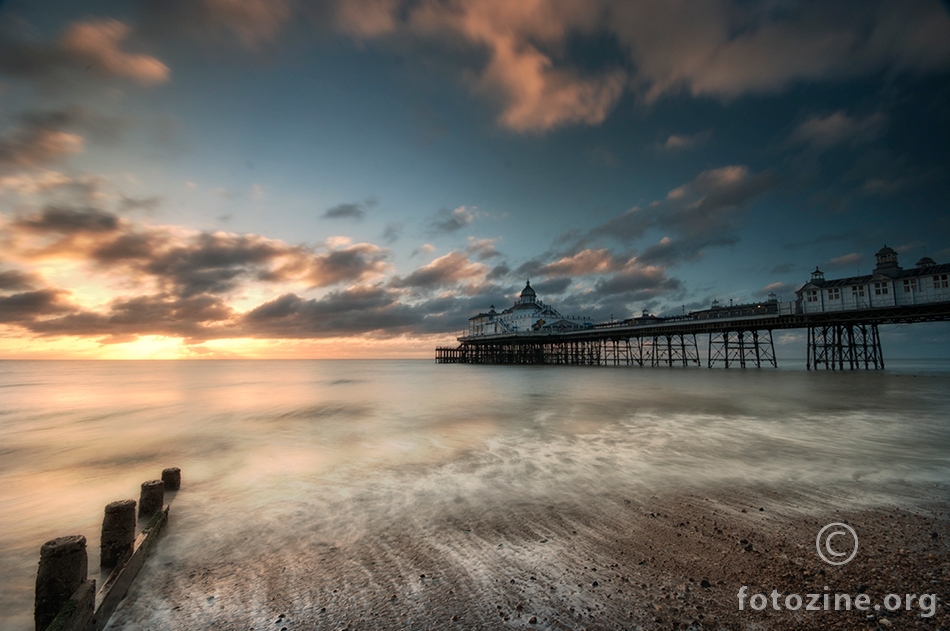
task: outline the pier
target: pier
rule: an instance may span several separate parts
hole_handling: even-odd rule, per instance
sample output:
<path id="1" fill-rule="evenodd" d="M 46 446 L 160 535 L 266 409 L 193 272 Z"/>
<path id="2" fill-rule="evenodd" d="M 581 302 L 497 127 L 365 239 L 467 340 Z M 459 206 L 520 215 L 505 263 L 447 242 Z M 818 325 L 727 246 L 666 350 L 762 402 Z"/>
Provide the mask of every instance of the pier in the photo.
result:
<path id="1" fill-rule="evenodd" d="M 528 282 L 514 306 L 498 314 L 494 308 L 470 318 L 469 334 L 458 337 L 459 346 L 436 348 L 436 363 L 577 365 L 584 366 L 701 366 L 700 343 L 706 347 L 706 367 L 777 367 L 773 336 L 775 330 L 803 329 L 807 331 L 806 369 L 838 370 L 881 369 L 885 367 L 879 332 L 879 326 L 950 320 L 949 264 L 938 265 L 926 256 L 908 271 L 898 267 L 896 252 L 886 246 L 877 253 L 877 266 L 871 275 L 826 281 L 817 267 L 810 281 L 797 290 L 797 301 L 781 302 L 773 295 L 765 302 L 723 306 L 714 302 L 712 308 L 670 318 L 647 315 L 600 324 L 560 315 L 549 305 L 542 305 Z"/>
<path id="2" fill-rule="evenodd" d="M 590 329 L 559 333 L 549 332 L 523 332 L 459 338 L 459 346 L 436 348 L 437 363 L 505 364 L 680 366 L 700 365 L 698 337 L 706 337 L 707 367 L 750 367 L 777 366 L 772 331 L 794 329 L 807 329 L 807 368 L 836 370 L 855 369 L 883 369 L 884 362 L 878 329 L 880 325 L 950 321 L 950 302 L 936 304 L 814 314 L 782 314 L 703 320 L 682 318 L 651 324 L 604 324 Z"/>

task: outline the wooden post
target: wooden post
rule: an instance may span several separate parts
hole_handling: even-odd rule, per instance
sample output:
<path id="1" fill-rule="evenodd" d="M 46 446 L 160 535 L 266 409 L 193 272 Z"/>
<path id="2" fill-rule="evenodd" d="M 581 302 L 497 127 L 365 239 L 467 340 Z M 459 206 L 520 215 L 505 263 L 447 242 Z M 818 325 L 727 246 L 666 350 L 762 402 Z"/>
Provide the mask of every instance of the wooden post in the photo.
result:
<path id="1" fill-rule="evenodd" d="M 35 606 L 34 615 L 36 631 L 44 631 L 56 617 L 62 608 L 76 591 L 86 580 L 88 572 L 88 561 L 85 536 L 75 535 L 53 539 L 42 545 L 35 590 Z"/>
<path id="2" fill-rule="evenodd" d="M 114 567 L 124 555 L 132 550 L 136 527 L 135 500 L 128 499 L 112 502 L 105 507 L 100 542 L 100 566 L 108 568 Z"/>
<path id="3" fill-rule="evenodd" d="M 164 482 L 161 480 L 153 480 L 142 483 L 139 504 L 139 516 L 150 518 L 152 515 L 161 510 L 164 503 Z"/>

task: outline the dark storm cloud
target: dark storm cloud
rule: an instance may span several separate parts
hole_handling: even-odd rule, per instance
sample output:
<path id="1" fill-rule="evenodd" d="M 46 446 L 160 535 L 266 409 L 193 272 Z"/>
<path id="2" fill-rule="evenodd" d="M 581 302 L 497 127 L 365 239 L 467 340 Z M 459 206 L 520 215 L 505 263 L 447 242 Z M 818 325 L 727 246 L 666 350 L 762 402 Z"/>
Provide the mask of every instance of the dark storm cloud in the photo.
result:
<path id="1" fill-rule="evenodd" d="M 41 335 L 105 336 L 122 339 L 144 335 L 161 335 L 185 337 L 190 340 L 201 340 L 226 337 L 231 329 L 229 320 L 233 314 L 231 309 L 217 296 L 200 295 L 185 298 L 161 295 L 145 295 L 112 301 L 104 312 L 95 312 L 77 309 L 59 317 L 38 319 L 19 323 L 32 332 Z"/>
<path id="2" fill-rule="evenodd" d="M 99 242 L 89 253 L 90 258 L 100 264 L 109 265 L 119 262 L 146 261 L 152 257 L 154 252 L 159 245 L 160 237 L 154 234 L 127 232 L 110 239 Z"/>
<path id="3" fill-rule="evenodd" d="M 334 219 L 346 218 L 347 219 L 362 220 L 365 215 L 365 211 L 361 204 L 345 203 L 329 208 L 321 215 L 323 218 Z"/>
<path id="4" fill-rule="evenodd" d="M 252 235 L 242 235 L 222 233 L 202 233 L 188 242 L 163 249 L 141 267 L 144 272 L 170 283 L 175 293 L 183 297 L 204 293 L 224 293 L 236 289 L 240 283 L 250 280 L 273 282 L 300 279 L 315 287 L 323 287 L 346 281 L 355 281 L 375 271 L 381 271 L 384 266 L 385 252 L 369 244 L 356 244 L 324 253 L 315 253 L 302 246 L 291 246 L 283 242 Z"/>
<path id="5" fill-rule="evenodd" d="M 539 295 L 558 295 L 562 294 L 571 286 L 573 279 L 569 277 L 556 277 L 533 283 L 533 286 Z"/>
<path id="6" fill-rule="evenodd" d="M 62 313 L 71 309 L 64 299 L 65 291 L 50 289 L 43 289 L 41 290 L 29 291 L 0 297 L 0 322 L 21 324 L 30 322 L 37 318 Z"/>
<path id="7" fill-rule="evenodd" d="M 40 233 L 56 233 L 66 235 L 78 233 L 100 233 L 113 232 L 119 229 L 119 222 L 117 217 L 110 213 L 92 207 L 78 208 L 51 206 L 46 208 L 38 215 L 22 218 L 16 221 L 14 225 L 22 230 Z"/>
<path id="8" fill-rule="evenodd" d="M 361 286 L 339 291 L 334 291 L 319 299 L 305 299 L 295 294 L 285 294 L 261 305 L 245 314 L 240 323 L 243 334 L 255 337 L 270 338 L 296 338 L 331 337 L 374 332 L 396 335 L 421 322 L 423 315 L 420 311 L 399 302 L 397 294 L 380 286 Z"/>
<path id="9" fill-rule="evenodd" d="M 220 294 L 238 289 L 242 284 L 255 281 L 268 283 L 297 282 L 312 287 L 325 287 L 344 282 L 353 282 L 384 273 L 388 252 L 370 243 L 332 243 L 316 249 L 303 245 L 294 245 L 252 234 L 212 233 L 183 234 L 167 227 L 145 227 L 96 208 L 47 207 L 40 213 L 18 219 L 11 224 L 13 242 L 21 254 L 28 257 L 65 256 L 107 267 L 113 272 L 123 272 L 136 281 L 157 283 L 165 293 L 185 298 L 207 293 Z"/>
<path id="10" fill-rule="evenodd" d="M 503 278 L 509 274 L 511 270 L 507 262 L 502 262 L 492 268 L 486 276 L 486 280 L 493 281 Z"/>
<path id="11" fill-rule="evenodd" d="M 418 41 L 433 44 L 457 65 L 455 75 L 466 77 L 466 86 L 498 107 L 497 124 L 520 133 L 541 133 L 569 124 L 597 125 L 605 120 L 628 90 L 649 104 L 678 93 L 729 101 L 748 94 L 779 94 L 797 83 L 847 80 L 880 74 L 941 72 L 950 66 L 950 19 L 944 6 L 933 0 L 910 0 L 902 3 L 856 0 L 830 3 L 817 0 L 793 3 L 731 0 L 714 0 L 697 4 L 659 0 L 631 2 L 600 0 L 581 3 L 538 0 L 529 12 L 516 3 L 467 2 L 463 3 L 391 1 L 331 3 L 330 18 L 335 27 L 363 44 L 370 41 L 399 46 Z M 605 41 L 612 44 L 595 56 L 585 52 Z M 672 136 L 670 146 L 687 146 L 689 138 Z M 481 54 L 460 54 L 468 48 Z"/>
<path id="12" fill-rule="evenodd" d="M 474 213 L 463 206 L 451 211 L 445 208 L 440 209 L 429 219 L 428 226 L 430 234 L 449 234 L 454 233 L 469 225 L 474 219 Z"/>
<path id="13" fill-rule="evenodd" d="M 35 285 L 36 279 L 34 275 L 15 270 L 0 271 L 0 290 L 5 291 L 15 291 L 32 289 Z"/>
<path id="14" fill-rule="evenodd" d="M 641 300 L 682 291 L 682 284 L 678 279 L 668 277 L 663 269 L 655 267 L 631 267 L 631 268 L 602 279 L 595 284 L 595 291 L 600 294 L 607 295 L 624 294 L 626 298 L 633 300 Z"/>
<path id="15" fill-rule="evenodd" d="M 653 229 L 666 233 L 661 241 L 638 255 L 638 260 L 644 264 L 671 264 L 700 257 L 705 247 L 737 243 L 738 222 L 745 210 L 759 197 L 776 187 L 779 178 L 770 173 L 751 174 L 745 166 L 730 166 L 703 172 L 694 180 L 671 191 L 664 200 L 657 201 L 644 208 L 636 207 L 592 230 L 578 242 L 583 244 L 593 238 L 610 238 L 625 243 L 631 243 L 644 237 L 647 231 Z"/>

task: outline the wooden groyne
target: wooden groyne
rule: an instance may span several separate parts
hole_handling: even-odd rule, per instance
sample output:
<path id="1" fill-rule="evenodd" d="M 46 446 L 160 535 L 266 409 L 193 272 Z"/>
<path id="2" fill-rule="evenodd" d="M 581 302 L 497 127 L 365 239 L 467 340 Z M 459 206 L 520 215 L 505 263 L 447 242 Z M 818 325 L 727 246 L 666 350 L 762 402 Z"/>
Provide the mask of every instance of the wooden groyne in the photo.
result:
<path id="1" fill-rule="evenodd" d="M 175 492 L 180 489 L 181 473 L 179 468 L 169 468 L 162 471 L 162 479 L 142 483 L 138 505 L 138 522 L 146 521 L 137 537 L 136 501 L 131 499 L 119 500 L 106 505 L 100 539 L 100 565 L 103 570 L 112 570 L 97 593 L 95 579 L 89 578 L 86 537 L 82 535 L 61 536 L 42 545 L 36 583 L 34 617 L 36 631 L 101 631 L 118 605 L 128 592 L 134 580 L 167 523 L 170 508 L 165 502 L 165 491 Z"/>

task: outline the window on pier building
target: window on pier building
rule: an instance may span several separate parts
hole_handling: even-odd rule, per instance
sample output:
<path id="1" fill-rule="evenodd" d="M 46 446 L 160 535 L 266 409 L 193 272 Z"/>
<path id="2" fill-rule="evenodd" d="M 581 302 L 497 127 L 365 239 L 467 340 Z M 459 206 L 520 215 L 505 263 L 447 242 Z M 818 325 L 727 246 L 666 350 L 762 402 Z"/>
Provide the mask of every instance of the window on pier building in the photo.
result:
<path id="1" fill-rule="evenodd" d="M 875 295 L 886 295 L 889 293 L 888 284 L 885 282 L 874 283 L 875 291 Z"/>
<path id="2" fill-rule="evenodd" d="M 838 288 L 831 288 L 833 289 L 829 289 L 829 295 L 828 293 L 829 300 L 836 300 L 840 299 L 840 289 Z"/>
<path id="3" fill-rule="evenodd" d="M 936 275 L 933 277 L 934 285 L 934 289 L 946 288 L 950 287 L 950 281 L 948 281 L 948 274 L 943 274 L 941 275 Z"/>
<path id="4" fill-rule="evenodd" d="M 865 287 L 862 285 L 856 285 L 852 287 L 853 296 L 862 298 L 865 297 Z"/>
<path id="5" fill-rule="evenodd" d="M 918 290 L 917 279 L 905 279 L 903 282 L 904 292 L 914 292 Z"/>
<path id="6" fill-rule="evenodd" d="M 806 295 L 808 303 L 809 302 L 817 302 L 818 300 L 818 291 L 816 290 L 809 290 Z"/>

